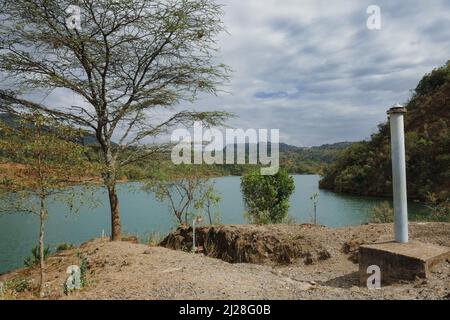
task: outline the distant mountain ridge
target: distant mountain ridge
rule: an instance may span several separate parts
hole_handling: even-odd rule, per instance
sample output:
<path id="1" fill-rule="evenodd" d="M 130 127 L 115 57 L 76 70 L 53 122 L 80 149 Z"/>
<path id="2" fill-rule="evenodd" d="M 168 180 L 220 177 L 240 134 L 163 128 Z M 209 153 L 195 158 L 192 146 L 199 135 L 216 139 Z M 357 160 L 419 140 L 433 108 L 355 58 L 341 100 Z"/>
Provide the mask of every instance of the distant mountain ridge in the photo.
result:
<path id="1" fill-rule="evenodd" d="M 349 147 L 353 145 L 353 142 L 340 142 L 332 144 L 325 144 L 321 146 L 307 147 L 299 147 L 283 143 L 279 143 L 280 166 L 293 174 L 321 174 L 326 166 L 336 161 L 340 154 Z M 236 174 L 242 174 L 246 172 L 243 168 L 239 168 L 235 165 L 224 166 Z M 249 143 L 245 143 L 246 157 L 248 157 L 249 147 Z M 232 146 L 229 145 L 224 148 L 225 151 Z M 236 151 L 238 144 L 234 144 L 235 151 Z M 270 145 L 269 143 L 268 148 L 270 153 Z"/>
<path id="2" fill-rule="evenodd" d="M 293 174 L 321 174 L 326 165 L 330 164 L 336 160 L 341 152 L 351 146 L 353 142 L 338 142 L 340 143 L 326 144 L 321 146 L 307 147 L 299 147 L 283 143 L 279 143 L 280 161 L 280 166 Z M 241 175 L 254 169 L 254 166 L 237 164 L 229 165 L 225 164 L 223 165 L 216 165 L 215 168 L 224 174 Z M 93 153 L 99 146 L 96 137 L 92 134 L 86 132 L 80 139 L 81 144 L 92 147 Z M 14 126 L 19 119 L 4 113 L 0 115 L 0 121 L 4 121 L 7 125 Z M 248 161 L 249 144 L 245 144 L 246 158 Z M 141 163 L 139 167 L 145 167 L 146 163 Z M 232 146 L 227 146 L 223 149 L 226 155 L 226 149 Z M 170 154 L 167 154 L 167 161 L 170 161 Z M 238 144 L 235 144 L 233 148 L 237 149 Z M 138 171 L 136 167 L 133 171 Z M 270 151 L 270 142 L 268 146 Z M 235 161 L 237 159 L 235 152 Z M 129 152 L 133 152 L 132 148 Z M 255 148 L 258 150 L 258 146 Z"/>
<path id="3" fill-rule="evenodd" d="M 4 113 L 0 113 L 0 121 L 4 122 L 7 125 L 13 127 L 18 123 L 20 117 Z M 85 132 L 85 133 L 81 138 L 80 136 L 81 140 L 80 143 L 86 146 L 91 146 L 98 145 L 98 143 L 96 137 L 92 134 Z M 50 130 L 49 126 L 47 128 Z"/>

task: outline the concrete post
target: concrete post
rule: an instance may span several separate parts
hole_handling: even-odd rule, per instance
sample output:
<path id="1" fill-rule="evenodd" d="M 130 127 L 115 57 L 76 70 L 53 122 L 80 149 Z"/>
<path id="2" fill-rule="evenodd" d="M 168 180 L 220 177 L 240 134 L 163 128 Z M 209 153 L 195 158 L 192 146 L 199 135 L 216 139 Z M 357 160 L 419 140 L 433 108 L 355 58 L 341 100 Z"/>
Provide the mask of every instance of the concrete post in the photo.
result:
<path id="1" fill-rule="evenodd" d="M 407 198 L 406 173 L 405 150 L 404 123 L 404 114 L 408 111 L 402 105 L 396 105 L 387 112 L 390 118 L 391 138 L 392 167 L 393 187 L 394 212 L 395 220 L 395 241 L 401 243 L 406 243 L 409 241 L 408 234 L 408 221 Z"/>

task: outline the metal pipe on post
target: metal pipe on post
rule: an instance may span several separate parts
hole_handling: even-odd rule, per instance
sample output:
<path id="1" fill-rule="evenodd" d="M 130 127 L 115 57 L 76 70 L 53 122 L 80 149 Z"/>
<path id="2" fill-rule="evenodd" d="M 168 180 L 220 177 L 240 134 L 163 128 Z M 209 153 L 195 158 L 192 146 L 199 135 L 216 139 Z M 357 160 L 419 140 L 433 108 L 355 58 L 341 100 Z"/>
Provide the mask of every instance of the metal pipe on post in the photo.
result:
<path id="1" fill-rule="evenodd" d="M 194 219 L 193 222 L 193 241 L 192 252 L 196 253 L 194 252 L 196 252 L 196 248 L 195 233 L 195 227 L 196 219 Z"/>
<path id="2" fill-rule="evenodd" d="M 407 197 L 406 174 L 405 147 L 404 124 L 404 115 L 407 111 L 405 107 L 397 104 L 388 111 L 388 114 L 390 119 L 391 141 L 392 165 L 393 191 L 394 215 L 395 241 L 399 243 L 406 243 L 409 241 L 408 232 L 408 220 Z"/>
<path id="3" fill-rule="evenodd" d="M 195 254 L 197 252 L 196 241 L 196 237 L 195 233 L 196 227 L 196 223 L 199 224 L 204 221 L 202 216 L 198 216 L 193 219 L 193 245 L 192 250 Z"/>

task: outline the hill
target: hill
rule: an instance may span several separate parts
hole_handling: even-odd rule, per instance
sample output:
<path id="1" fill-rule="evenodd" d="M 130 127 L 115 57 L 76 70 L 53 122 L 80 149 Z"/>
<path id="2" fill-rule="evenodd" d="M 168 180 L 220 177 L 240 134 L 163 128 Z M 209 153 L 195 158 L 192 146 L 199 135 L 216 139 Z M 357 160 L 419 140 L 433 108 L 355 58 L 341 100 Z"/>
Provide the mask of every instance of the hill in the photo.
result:
<path id="1" fill-rule="evenodd" d="M 450 197 L 450 61 L 445 65 L 436 69 L 422 78 L 406 106 L 408 112 L 405 117 L 405 129 L 407 168 L 407 184 L 409 197 L 414 199 L 425 200 L 431 197 L 444 201 Z M 371 137 L 370 141 L 355 143 L 340 156 L 337 161 L 326 169 L 323 178 L 320 182 L 320 188 L 342 193 L 375 196 L 388 196 L 392 194 L 390 139 L 390 131 L 389 122 L 378 125 L 380 130 Z"/>
<path id="2" fill-rule="evenodd" d="M 283 143 L 279 144 L 280 167 L 285 169 L 292 174 L 321 174 L 326 165 L 330 164 L 336 161 L 341 152 L 345 150 L 353 144 L 352 142 L 341 142 L 333 144 L 326 144 L 321 146 L 307 147 L 299 147 Z M 237 175 L 241 175 L 253 170 L 254 170 L 254 166 L 246 165 L 228 165 L 216 166 L 216 169 L 226 174 Z M 249 146 L 248 142 L 245 146 L 246 154 L 246 159 L 248 159 Z M 227 148 L 234 147 L 231 145 L 224 147 L 224 154 Z M 235 152 L 238 146 L 234 145 Z M 269 153 L 270 151 L 270 143 L 269 145 Z"/>
<path id="3" fill-rule="evenodd" d="M 312 147 L 298 147 L 283 143 L 280 143 L 279 149 L 280 153 L 280 166 L 286 169 L 293 174 L 320 174 L 326 165 L 335 161 L 340 153 L 353 144 L 350 142 L 341 142 L 338 143 Z M 123 179 L 139 180 L 147 178 L 154 166 L 154 162 L 144 160 L 137 164 L 129 165 L 121 170 L 120 175 Z M 225 164 L 221 165 L 208 166 L 209 174 L 214 176 L 227 175 L 241 175 L 246 173 L 255 169 L 255 165 L 245 165 L 237 164 L 229 165 Z M 80 131 L 79 143 L 90 147 L 90 158 L 95 159 L 99 158 L 98 150 L 99 146 L 94 135 L 84 131 Z M 8 126 L 15 126 L 20 121 L 18 117 L 7 114 L 0 113 L 0 121 Z M 15 159 L 11 159 L 6 155 L 2 155 L 0 151 L 0 160 L 7 163 L 9 162 L 13 163 Z M 170 154 L 163 155 L 166 162 L 170 162 Z M 245 146 L 248 155 L 249 146 L 248 142 Z M 224 154 L 226 154 L 226 149 L 233 145 L 224 147 Z M 129 152 L 134 152 L 134 148 L 130 148 Z M 235 151 L 238 145 L 234 145 Z"/>
<path id="4" fill-rule="evenodd" d="M 350 147 L 354 143 L 350 142 L 341 142 L 333 144 L 326 144 L 321 146 L 307 147 L 296 147 L 281 143 L 280 146 L 280 166 L 286 169 L 291 173 L 296 174 L 308 173 L 321 174 L 324 168 L 335 161 L 343 151 Z"/>

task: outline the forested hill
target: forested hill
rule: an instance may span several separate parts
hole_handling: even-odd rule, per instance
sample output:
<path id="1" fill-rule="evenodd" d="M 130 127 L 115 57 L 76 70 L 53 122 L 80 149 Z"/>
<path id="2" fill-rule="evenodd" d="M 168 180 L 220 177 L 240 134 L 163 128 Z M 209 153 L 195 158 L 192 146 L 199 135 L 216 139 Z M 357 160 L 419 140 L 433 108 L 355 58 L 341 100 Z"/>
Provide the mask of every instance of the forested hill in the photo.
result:
<path id="1" fill-rule="evenodd" d="M 323 169 L 325 166 L 334 162 L 342 152 L 353 144 L 352 142 L 339 142 L 339 143 L 320 145 L 322 146 L 306 147 L 297 147 L 281 143 L 280 144 L 280 164 L 291 173 L 296 173 L 300 174 L 305 173 L 322 173 Z"/>
<path id="2" fill-rule="evenodd" d="M 279 145 L 280 166 L 292 174 L 322 174 L 324 168 L 336 160 L 341 152 L 353 144 L 350 142 L 340 142 L 337 143 L 311 147 L 299 147 L 283 143 Z M 232 165 L 216 166 L 220 170 L 226 175 L 242 175 L 255 169 L 254 166 L 248 165 L 241 165 L 236 164 Z M 245 146 L 246 154 L 246 158 L 248 158 L 249 146 L 247 142 Z M 225 147 L 224 152 L 228 148 L 233 147 L 232 145 Z M 237 145 L 234 146 L 236 152 Z M 268 146 L 270 151 L 270 143 Z"/>
<path id="3" fill-rule="evenodd" d="M 422 78 L 407 105 L 408 112 L 405 117 L 408 195 L 412 198 L 424 200 L 432 193 L 444 200 L 450 197 L 450 60 L 446 65 L 434 70 Z M 343 193 L 377 196 L 392 195 L 390 149 L 390 130 L 388 122 L 379 126 L 379 131 L 371 137 L 370 141 L 356 143 L 342 153 L 336 162 L 325 170 L 325 174 L 320 183 L 321 188 Z"/>
<path id="4" fill-rule="evenodd" d="M 298 147 L 290 145 L 284 143 L 280 143 L 280 165 L 293 174 L 313 174 L 322 173 L 323 168 L 337 159 L 338 155 L 352 144 L 351 142 L 339 142 L 341 143 L 329 144 L 313 147 Z M 120 174 L 125 179 L 139 180 L 147 178 L 152 170 L 151 169 L 155 164 L 151 161 L 142 161 L 142 162 L 122 168 Z M 254 165 L 242 165 L 238 164 L 228 165 L 218 165 L 212 166 L 207 170 L 213 175 L 242 175 L 256 169 Z M 97 154 L 98 145 L 94 136 L 84 131 L 80 138 L 80 143 L 90 147 L 90 158 L 95 159 L 101 156 Z M 20 120 L 18 117 L 0 113 L 0 122 L 8 126 L 14 126 L 18 124 Z M 0 162 L 14 162 L 14 160 L 5 155 L 0 151 Z M 170 161 L 170 155 L 167 155 L 165 160 Z M 248 153 L 249 147 L 247 143 L 245 149 Z M 130 148 L 130 152 L 135 151 Z"/>

